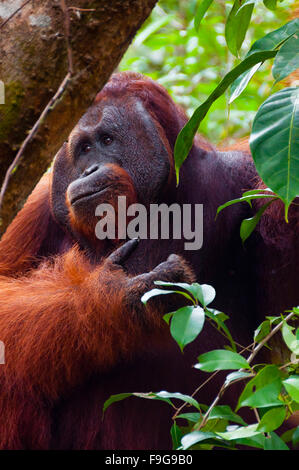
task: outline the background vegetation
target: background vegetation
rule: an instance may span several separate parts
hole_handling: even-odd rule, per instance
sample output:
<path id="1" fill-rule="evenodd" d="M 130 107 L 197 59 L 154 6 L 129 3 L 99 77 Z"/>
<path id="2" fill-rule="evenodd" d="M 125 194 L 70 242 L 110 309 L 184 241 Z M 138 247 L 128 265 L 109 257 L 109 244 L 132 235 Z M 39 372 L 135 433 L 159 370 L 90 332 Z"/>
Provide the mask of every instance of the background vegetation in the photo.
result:
<path id="1" fill-rule="evenodd" d="M 149 76 L 165 86 L 177 103 L 184 107 L 190 117 L 196 107 L 206 99 L 221 80 L 239 61 L 228 49 L 225 39 L 225 22 L 234 2 L 219 0 L 211 5 L 197 33 L 194 26 L 194 18 L 199 3 L 198 0 L 160 0 L 150 16 L 143 26 L 120 63 L 119 70 L 132 70 Z M 203 120 L 199 131 L 215 144 L 222 143 L 229 144 L 236 139 L 249 135 L 252 122 L 258 108 L 270 94 L 284 87 L 279 83 L 274 86 L 271 73 L 272 61 L 266 61 L 238 99 L 228 106 L 229 92 L 222 96 L 211 108 L 208 119 Z M 294 11 L 295 0 L 283 0 L 274 11 L 266 9 L 262 2 L 255 5 L 251 22 L 240 52 L 240 58 L 243 58 L 253 42 L 290 20 L 290 10 Z"/>

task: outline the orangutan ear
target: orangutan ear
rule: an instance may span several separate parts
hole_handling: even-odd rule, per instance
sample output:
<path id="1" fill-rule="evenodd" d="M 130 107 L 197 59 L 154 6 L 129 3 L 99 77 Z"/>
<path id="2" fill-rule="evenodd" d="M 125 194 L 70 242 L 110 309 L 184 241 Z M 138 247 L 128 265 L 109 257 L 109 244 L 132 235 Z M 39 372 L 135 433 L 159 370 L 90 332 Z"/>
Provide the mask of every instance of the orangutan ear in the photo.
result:
<path id="1" fill-rule="evenodd" d="M 54 217 L 57 222 L 64 227 L 69 225 L 68 209 L 66 203 L 66 192 L 72 178 L 72 166 L 69 158 L 68 157 L 68 149 L 66 141 L 57 153 L 54 159 L 54 163 L 52 171 L 50 200 L 51 202 L 51 209 Z"/>

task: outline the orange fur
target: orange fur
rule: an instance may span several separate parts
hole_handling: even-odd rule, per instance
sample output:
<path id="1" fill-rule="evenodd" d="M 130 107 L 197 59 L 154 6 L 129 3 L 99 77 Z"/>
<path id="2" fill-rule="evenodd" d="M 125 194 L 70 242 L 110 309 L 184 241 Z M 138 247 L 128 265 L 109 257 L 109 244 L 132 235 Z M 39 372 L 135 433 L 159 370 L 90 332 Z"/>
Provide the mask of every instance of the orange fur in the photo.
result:
<path id="1" fill-rule="evenodd" d="M 17 448 L 23 445 L 14 439 L 20 438 L 20 430 L 24 429 L 24 418 L 36 423 L 36 414 L 46 412 L 46 403 L 52 403 L 76 385 L 80 384 L 96 371 L 104 371 L 121 361 L 130 358 L 137 349 L 139 351 L 148 346 L 152 340 L 150 332 L 145 336 L 142 326 L 138 321 L 138 312 L 127 315 L 126 311 L 130 290 L 126 283 L 126 276 L 120 267 L 115 267 L 108 259 L 97 268 L 93 268 L 75 246 L 64 255 L 42 265 L 27 276 L 19 279 L 0 277 L 0 336 L 5 345 L 6 364 L 0 367 L 1 394 L 0 399 L 0 448 Z M 161 330 L 161 318 L 148 310 L 150 331 Z M 42 447 L 46 443 L 40 442 L 38 446 Z M 39 431 L 35 437 L 39 440 Z M 25 401 L 23 395 L 28 396 Z"/>

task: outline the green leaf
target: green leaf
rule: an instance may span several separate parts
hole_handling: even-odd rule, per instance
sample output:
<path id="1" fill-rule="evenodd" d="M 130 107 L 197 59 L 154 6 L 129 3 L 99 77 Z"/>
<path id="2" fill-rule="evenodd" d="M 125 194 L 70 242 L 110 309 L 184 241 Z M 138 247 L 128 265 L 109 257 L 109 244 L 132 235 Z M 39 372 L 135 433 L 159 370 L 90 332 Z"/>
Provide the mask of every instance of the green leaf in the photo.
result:
<path id="1" fill-rule="evenodd" d="M 273 76 L 277 83 L 299 68 L 299 29 L 297 33 L 291 37 L 282 45 L 275 58 L 273 66 L 272 71 Z"/>
<path id="2" fill-rule="evenodd" d="M 194 25 L 196 30 L 198 30 L 199 27 L 201 22 L 210 6 L 212 4 L 213 0 L 202 0 L 197 9 L 196 15 L 194 21 Z"/>
<path id="3" fill-rule="evenodd" d="M 181 449 L 184 450 L 188 449 L 199 442 L 207 440 L 213 438 L 217 437 L 215 433 L 198 431 L 194 431 L 188 434 L 187 434 L 182 438 L 181 443 Z"/>
<path id="4" fill-rule="evenodd" d="M 299 442 L 299 427 L 298 425 L 294 432 L 292 436 L 292 442 L 295 447 Z"/>
<path id="5" fill-rule="evenodd" d="M 277 0 L 263 0 L 264 5 L 270 10 L 275 10 L 277 6 Z"/>
<path id="6" fill-rule="evenodd" d="M 257 171 L 265 183 L 284 201 L 286 208 L 286 215 L 290 204 L 295 197 L 299 194 L 299 121 L 299 88 L 286 88 L 269 97 L 260 107 L 255 117 L 250 138 L 250 147 Z"/>
<path id="7" fill-rule="evenodd" d="M 197 283 L 193 283 L 191 287 L 193 289 L 191 290 L 190 290 L 196 299 L 200 302 L 203 307 L 205 307 L 211 303 L 214 299 L 216 295 L 216 291 L 215 290 L 212 286 L 205 284 L 201 285 Z"/>
<path id="8" fill-rule="evenodd" d="M 154 289 L 151 290 L 145 293 L 141 298 L 141 302 L 145 304 L 152 298 L 160 295 L 177 294 L 178 294 L 182 295 L 186 297 L 190 300 L 192 300 L 185 292 L 174 290 L 166 290 L 154 288 Z"/>
<path id="9" fill-rule="evenodd" d="M 290 395 L 292 399 L 298 403 L 299 403 L 299 376 L 298 376 L 293 375 L 288 378 L 284 380 L 282 382 L 289 395 Z"/>
<path id="10" fill-rule="evenodd" d="M 169 312 L 171 313 L 168 313 L 163 316 L 163 320 L 169 325 L 171 317 L 173 316 L 174 312 Z"/>
<path id="11" fill-rule="evenodd" d="M 254 43 L 246 55 L 245 58 L 259 51 L 264 51 L 268 50 L 273 51 L 282 45 L 286 41 L 294 34 L 298 31 L 299 27 L 299 19 L 294 19 L 276 30 L 274 30 L 255 42 Z M 243 91 L 246 87 L 250 80 L 254 74 L 258 69 L 262 63 L 262 61 L 255 65 L 248 71 L 241 74 L 233 83 L 230 90 L 231 96 L 229 103 L 232 103 Z"/>
<path id="12" fill-rule="evenodd" d="M 188 395 L 176 392 L 174 393 L 169 392 L 165 391 L 155 393 L 151 393 L 152 396 L 162 400 L 167 399 L 176 399 L 181 400 L 193 406 L 197 409 L 200 410 L 200 406 L 198 402 L 192 397 Z"/>
<path id="13" fill-rule="evenodd" d="M 264 444 L 265 438 L 264 434 L 257 434 L 257 435 L 246 438 L 238 439 L 234 442 L 238 445 L 241 445 L 258 448 L 260 449 L 264 449 Z"/>
<path id="14" fill-rule="evenodd" d="M 296 337 L 292 332 L 294 328 L 289 325 L 284 321 L 283 323 L 282 330 L 282 335 L 285 342 L 289 349 L 296 354 L 299 355 L 299 342 Z"/>
<path id="15" fill-rule="evenodd" d="M 179 393 L 172 393 L 165 391 L 161 391 L 159 392 L 139 393 L 135 392 L 131 394 L 137 397 L 147 399 L 163 401 L 172 406 L 174 406 L 171 400 L 172 399 L 176 399 L 181 400 L 193 406 L 197 409 L 200 410 L 200 406 L 198 402 L 193 398 L 191 396 Z"/>
<path id="16" fill-rule="evenodd" d="M 233 339 L 229 330 L 225 324 L 221 317 L 226 314 L 224 314 L 214 309 L 210 309 L 205 311 L 207 317 L 214 321 L 217 325 L 218 329 L 222 330 L 225 334 L 227 338 L 230 342 L 233 350 L 236 351 L 236 345 Z"/>
<path id="17" fill-rule="evenodd" d="M 270 436 L 265 438 L 265 441 L 264 450 L 289 450 L 288 446 L 284 443 L 282 439 L 275 433 L 274 432 L 270 432 Z"/>
<path id="18" fill-rule="evenodd" d="M 111 404 L 116 402 L 121 401 L 133 395 L 133 393 L 123 393 L 119 394 L 112 395 L 104 402 L 103 409 L 103 414 Z"/>
<path id="19" fill-rule="evenodd" d="M 177 418 L 180 418 L 185 419 L 191 422 L 196 423 L 200 420 L 202 416 L 201 413 L 182 413 L 177 416 Z"/>
<path id="20" fill-rule="evenodd" d="M 178 344 L 181 350 L 183 351 L 184 347 L 195 339 L 201 331 L 203 327 L 204 323 L 205 315 L 204 311 L 201 307 L 197 306 L 187 306 L 179 309 L 173 314 L 171 322 L 170 331 L 172 336 Z"/>
<path id="21" fill-rule="evenodd" d="M 281 27 L 269 33 L 260 39 L 255 42 L 250 49 L 247 55 L 248 56 L 255 53 L 259 51 L 271 50 L 275 50 L 279 47 L 294 34 L 298 31 L 299 27 L 299 19 L 297 18 L 290 21 Z"/>
<path id="22" fill-rule="evenodd" d="M 192 146 L 194 137 L 202 120 L 206 115 L 212 105 L 227 89 L 239 75 L 248 70 L 257 63 L 273 57 L 276 55 L 276 51 L 261 51 L 251 55 L 234 68 L 223 78 L 219 84 L 209 96 L 206 101 L 197 108 L 190 119 L 180 132 L 177 138 L 175 145 L 174 153 L 177 182 L 179 181 L 179 171 L 181 166 L 187 157 Z"/>
<path id="23" fill-rule="evenodd" d="M 225 29 L 225 36 L 227 45 L 231 53 L 237 56 L 240 49 L 245 38 L 252 14 L 254 5 L 250 3 L 242 5 L 244 6 L 240 10 L 240 0 L 235 0 L 234 4 L 230 12 L 226 22 Z"/>
<path id="24" fill-rule="evenodd" d="M 279 392 L 280 388 L 280 383 L 278 380 L 274 382 L 265 386 L 257 391 L 253 393 L 246 399 L 240 400 L 238 407 L 238 409 L 244 406 L 247 406 L 255 408 L 261 408 L 277 406 L 280 406 L 284 403 L 278 399 Z"/>
<path id="25" fill-rule="evenodd" d="M 268 193 L 270 192 L 274 197 L 275 194 L 268 188 L 264 188 L 262 189 L 256 189 L 247 191 L 242 194 L 242 197 L 248 196 L 252 196 L 257 195 L 263 193 L 267 194 Z"/>
<path id="26" fill-rule="evenodd" d="M 251 201 L 252 200 L 266 198 L 272 198 L 273 200 L 273 194 L 269 195 L 268 194 L 264 194 L 258 193 L 260 194 L 255 194 L 243 196 L 239 198 L 232 200 L 228 201 L 222 205 L 217 208 L 217 215 L 225 208 L 237 203 L 241 202 L 245 202 L 250 203 Z"/>
<path id="27" fill-rule="evenodd" d="M 292 311 L 298 315 L 299 315 L 299 307 L 293 307 Z"/>
<path id="28" fill-rule="evenodd" d="M 266 337 L 270 332 L 270 321 L 268 320 L 266 320 L 262 322 L 255 331 L 254 334 L 254 341 L 258 343 Z"/>
<path id="29" fill-rule="evenodd" d="M 233 422 L 243 425 L 247 425 L 244 421 L 240 416 L 233 412 L 229 405 L 220 405 L 219 406 L 215 406 L 212 410 L 209 416 L 209 420 L 212 419 L 222 419 Z"/>
<path id="30" fill-rule="evenodd" d="M 248 72 L 244 73 L 236 80 L 234 82 L 231 86 L 231 95 L 229 100 L 229 104 L 231 104 L 244 90 L 247 86 L 253 76 L 260 67 L 262 65 L 262 61 L 250 69 Z"/>
<path id="31" fill-rule="evenodd" d="M 251 373 L 240 371 L 236 372 L 233 372 L 227 375 L 226 379 L 225 380 L 225 385 L 227 385 L 231 382 L 236 381 L 234 380 L 245 379 L 251 377 L 252 377 L 252 373 Z"/>
<path id="32" fill-rule="evenodd" d="M 242 438 L 251 437 L 262 433 L 261 432 L 257 430 L 258 424 L 255 424 L 251 425 L 242 427 L 238 427 L 232 431 L 220 432 L 216 432 L 217 435 L 222 438 L 226 440 L 233 440 Z"/>
<path id="33" fill-rule="evenodd" d="M 240 231 L 240 236 L 243 244 L 245 242 L 248 237 L 249 237 L 256 227 L 262 216 L 265 211 L 274 200 L 277 200 L 277 198 L 274 198 L 267 203 L 263 205 L 253 217 L 246 219 L 243 220 L 241 224 Z"/>
<path id="34" fill-rule="evenodd" d="M 250 4 L 254 4 L 253 5 L 260 2 L 262 0 L 240 0 L 240 2 L 238 2 L 243 4 L 241 5 L 240 6 L 238 11 L 240 12 L 245 6 L 246 6 Z"/>
<path id="35" fill-rule="evenodd" d="M 196 368 L 204 371 L 211 372 L 218 370 L 225 370 L 245 368 L 251 368 L 245 358 L 238 354 L 234 352 L 226 350 L 215 350 L 208 352 L 201 355 L 198 358 L 199 363 L 194 366 Z"/>
<path id="36" fill-rule="evenodd" d="M 273 431 L 281 426 L 285 419 L 286 415 L 286 408 L 283 406 L 279 407 L 276 407 L 271 409 L 265 413 L 262 417 L 257 429 L 263 432 L 269 432 Z"/>
<path id="37" fill-rule="evenodd" d="M 190 284 L 184 283 L 175 283 L 160 281 L 155 281 L 155 285 L 160 285 L 166 287 L 177 287 L 182 288 L 186 290 L 197 300 L 204 306 L 206 306 L 211 303 L 214 299 L 216 294 L 215 290 L 212 286 L 204 284 L 201 285 L 197 283 Z"/>
<path id="38" fill-rule="evenodd" d="M 174 450 L 178 448 L 180 446 L 182 437 L 183 437 L 183 433 L 179 426 L 177 425 L 175 421 L 174 422 L 171 428 L 170 432 L 172 439 L 173 448 Z"/>
<path id="39" fill-rule="evenodd" d="M 278 398 L 282 387 L 281 374 L 278 368 L 274 365 L 268 365 L 261 369 L 255 377 L 248 382 L 239 398 L 237 410 L 243 406 L 258 407 L 256 408 L 262 407 L 281 406 L 283 403 Z"/>

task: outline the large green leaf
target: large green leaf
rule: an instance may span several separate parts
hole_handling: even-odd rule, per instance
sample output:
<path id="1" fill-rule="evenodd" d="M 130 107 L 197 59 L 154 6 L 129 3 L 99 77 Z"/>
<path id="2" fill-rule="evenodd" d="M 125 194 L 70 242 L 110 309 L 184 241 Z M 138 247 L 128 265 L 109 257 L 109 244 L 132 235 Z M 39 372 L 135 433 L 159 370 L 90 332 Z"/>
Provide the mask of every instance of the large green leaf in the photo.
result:
<path id="1" fill-rule="evenodd" d="M 188 434 L 187 434 L 182 438 L 181 443 L 181 449 L 184 450 L 188 449 L 199 442 L 215 438 L 217 437 L 216 434 L 210 432 L 194 431 Z"/>
<path id="2" fill-rule="evenodd" d="M 265 438 L 264 449 L 265 450 L 289 450 L 288 446 L 284 443 L 282 439 L 274 432 L 270 432 L 269 434 L 270 435 Z"/>
<path id="3" fill-rule="evenodd" d="M 283 406 L 279 407 L 276 407 L 271 409 L 264 414 L 261 419 L 257 429 L 263 432 L 269 432 L 273 431 L 281 426 L 284 421 L 286 414 L 286 408 Z"/>
<path id="4" fill-rule="evenodd" d="M 215 290 L 212 286 L 204 284 L 201 285 L 197 283 L 190 284 L 184 283 L 175 283 L 160 281 L 155 281 L 155 284 L 165 287 L 177 287 L 182 288 L 188 291 L 194 298 L 200 302 L 202 306 L 206 306 L 210 304 L 214 299 L 216 294 Z"/>
<path id="5" fill-rule="evenodd" d="M 259 51 L 271 50 L 273 51 L 280 47 L 283 43 L 291 38 L 295 34 L 299 31 L 299 19 L 294 19 L 276 30 L 274 30 L 255 42 L 254 43 L 246 55 L 245 58 Z M 232 103 L 243 91 L 246 87 L 250 80 L 254 74 L 258 69 L 262 63 L 262 61 L 251 68 L 249 71 L 245 72 L 238 77 L 231 86 L 230 92 L 231 92 L 229 103 Z"/>
<path id="6" fill-rule="evenodd" d="M 204 323 L 205 315 L 204 311 L 201 307 L 197 306 L 187 306 L 179 309 L 173 314 L 171 324 L 170 331 L 172 336 L 178 344 L 181 350 L 188 344 L 194 340 L 201 331 L 203 327 Z"/>
<path id="7" fill-rule="evenodd" d="M 281 45 L 299 30 L 299 18 L 290 21 L 281 27 L 269 33 L 260 39 L 255 42 L 250 49 L 247 55 L 248 56 L 259 51 L 272 50 L 277 49 Z"/>
<path id="8" fill-rule="evenodd" d="M 290 350 L 297 355 L 299 355 L 299 342 L 297 338 L 292 332 L 294 328 L 289 325 L 284 321 L 283 323 L 282 330 L 282 334 L 284 341 Z"/>
<path id="9" fill-rule="evenodd" d="M 265 183 L 284 201 L 286 208 L 286 217 L 289 206 L 292 201 L 299 193 L 299 88 L 295 87 L 284 89 L 269 97 L 261 106 L 258 111 L 253 123 L 250 139 L 250 147 L 257 171 Z"/>
<path id="10" fill-rule="evenodd" d="M 176 399 L 181 400 L 190 405 L 195 407 L 196 409 L 200 410 L 200 406 L 198 402 L 192 397 L 188 395 L 177 392 L 172 393 L 167 391 L 161 391 L 154 393 L 152 392 L 144 394 L 136 393 L 134 395 L 144 398 L 155 399 L 169 402 L 169 400 L 174 399 Z"/>
<path id="11" fill-rule="evenodd" d="M 116 402 L 121 401 L 133 395 L 132 393 L 123 393 L 119 394 L 112 395 L 104 402 L 103 409 L 103 414 L 106 410 L 111 404 Z"/>
<path id="12" fill-rule="evenodd" d="M 233 412 L 229 405 L 218 405 L 213 408 L 209 416 L 208 420 L 215 419 L 223 419 L 228 421 L 237 423 L 243 425 L 247 425 L 244 421 L 240 416 Z"/>
<path id="13" fill-rule="evenodd" d="M 203 370 L 208 372 L 212 372 L 216 370 L 229 370 L 245 368 L 245 369 L 250 367 L 246 359 L 237 353 L 231 351 L 225 350 L 214 350 L 203 354 L 198 357 L 198 363 L 194 367 L 198 369 Z"/>
<path id="14" fill-rule="evenodd" d="M 248 70 L 256 64 L 260 62 L 273 57 L 276 55 L 276 51 L 262 51 L 253 54 L 248 57 L 229 72 L 209 96 L 206 101 L 197 108 L 190 119 L 180 132 L 175 143 L 174 154 L 176 173 L 178 183 L 179 177 L 179 171 L 181 166 L 187 157 L 192 146 L 194 137 L 202 120 L 206 115 L 212 105 L 227 89 L 234 81 L 239 76 L 244 72 Z"/>
<path id="15" fill-rule="evenodd" d="M 173 448 L 174 450 L 178 448 L 180 446 L 182 437 L 183 437 L 183 433 L 179 426 L 177 425 L 175 421 L 174 422 L 171 428 L 170 432 L 172 439 Z"/>
<path id="16" fill-rule="evenodd" d="M 283 381 L 283 384 L 291 398 L 298 403 L 299 403 L 299 376 L 292 375 L 290 377 Z"/>
<path id="17" fill-rule="evenodd" d="M 183 295 L 183 296 L 192 301 L 192 298 L 187 293 L 183 291 L 173 290 L 166 290 L 154 288 L 144 294 L 141 298 L 142 303 L 146 304 L 151 298 L 162 295 L 175 294 Z"/>
<path id="18" fill-rule="evenodd" d="M 282 386 L 281 379 L 281 374 L 278 368 L 274 365 L 269 365 L 261 369 L 255 377 L 248 382 L 239 398 L 237 410 L 243 406 L 260 407 L 281 406 L 282 402 L 278 398 Z"/>
<path id="19" fill-rule="evenodd" d="M 230 51 L 237 57 L 240 49 L 245 38 L 252 14 L 254 5 L 250 3 L 245 5 L 240 9 L 241 0 L 235 0 L 234 4 L 230 12 L 226 22 L 225 31 L 225 36 L 227 45 Z"/>
<path id="20" fill-rule="evenodd" d="M 270 10 L 275 10 L 277 6 L 277 0 L 263 0 L 264 5 Z"/>
<path id="21" fill-rule="evenodd" d="M 262 216 L 265 211 L 273 201 L 277 199 L 278 198 L 274 198 L 260 208 L 256 214 L 252 217 L 247 219 L 244 219 L 241 224 L 240 231 L 240 236 L 243 243 L 244 243 L 254 230 L 260 220 Z"/>
<path id="22" fill-rule="evenodd" d="M 242 438 L 251 437 L 256 435 L 261 434 L 261 431 L 257 430 L 258 424 L 253 424 L 246 426 L 242 427 L 238 427 L 235 429 L 231 431 L 220 432 L 216 432 L 216 435 L 226 440 L 233 440 Z"/>
<path id="23" fill-rule="evenodd" d="M 273 76 L 275 78 L 276 82 L 280 81 L 299 68 L 299 28 L 297 33 L 288 39 L 281 47 L 275 59 L 272 70 Z"/>
<path id="24" fill-rule="evenodd" d="M 194 23 L 195 28 L 197 31 L 199 27 L 201 22 L 210 6 L 212 4 L 213 0 L 202 0 L 199 5 L 195 16 Z"/>

